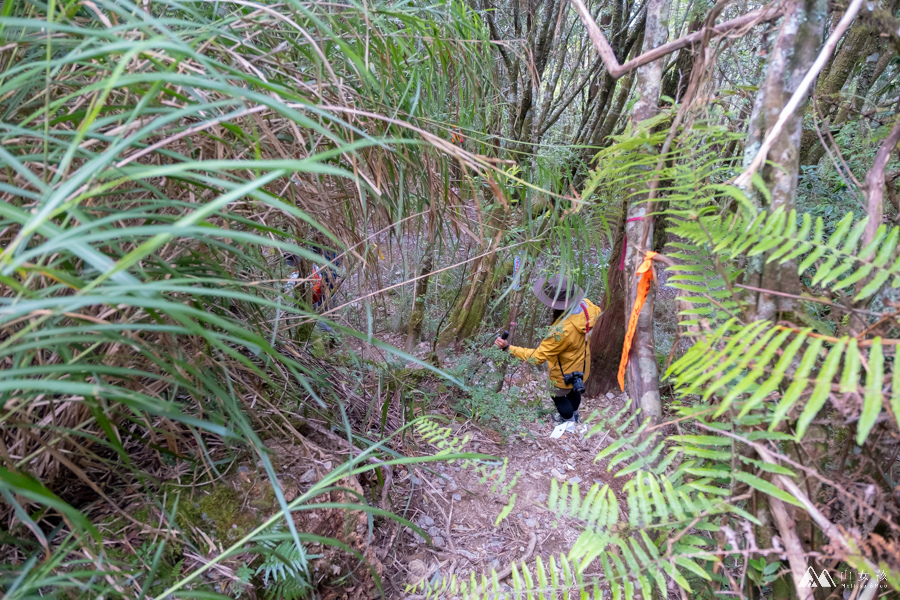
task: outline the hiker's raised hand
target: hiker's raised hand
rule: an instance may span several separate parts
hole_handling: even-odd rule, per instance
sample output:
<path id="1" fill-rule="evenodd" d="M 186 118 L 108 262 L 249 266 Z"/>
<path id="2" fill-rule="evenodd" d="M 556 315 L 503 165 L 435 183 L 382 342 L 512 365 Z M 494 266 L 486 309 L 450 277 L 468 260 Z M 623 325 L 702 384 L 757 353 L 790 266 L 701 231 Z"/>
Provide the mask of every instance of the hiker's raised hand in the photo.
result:
<path id="1" fill-rule="evenodd" d="M 496 346 L 501 349 L 505 349 L 509 347 L 509 342 L 501 338 L 502 337 L 497 337 L 494 342 L 495 346 Z"/>

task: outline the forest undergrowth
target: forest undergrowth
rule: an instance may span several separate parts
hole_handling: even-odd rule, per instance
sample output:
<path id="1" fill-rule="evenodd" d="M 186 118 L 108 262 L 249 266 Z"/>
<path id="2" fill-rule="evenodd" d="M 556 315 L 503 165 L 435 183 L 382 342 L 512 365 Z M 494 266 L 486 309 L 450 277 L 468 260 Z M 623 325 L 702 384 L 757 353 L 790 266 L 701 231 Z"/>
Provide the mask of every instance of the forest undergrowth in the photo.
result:
<path id="1" fill-rule="evenodd" d="M 900 591 L 900 373 L 894 362 L 900 339 L 900 2 L 722 2 L 562 0 L 312 2 L 83 0 L 66 3 L 7 0 L 0 5 L 0 586 L 5 598 L 243 598 L 268 600 L 402 598 L 773 598 L 870 600 Z M 602 309 L 589 338 L 581 421 L 557 438 L 545 368 L 517 361 L 492 344 L 504 331 L 518 347 L 533 348 L 554 331 L 550 310 L 531 292 L 536 281 L 562 273 Z"/>

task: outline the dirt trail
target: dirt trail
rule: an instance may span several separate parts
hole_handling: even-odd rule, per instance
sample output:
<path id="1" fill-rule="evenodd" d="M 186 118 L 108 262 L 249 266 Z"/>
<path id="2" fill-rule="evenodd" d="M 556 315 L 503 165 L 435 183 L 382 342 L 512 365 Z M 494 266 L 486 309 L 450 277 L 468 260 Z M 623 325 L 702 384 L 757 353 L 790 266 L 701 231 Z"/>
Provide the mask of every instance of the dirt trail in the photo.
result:
<path id="1" fill-rule="evenodd" d="M 549 438 L 554 425 L 546 418 L 540 422 L 524 423 L 526 433 L 503 442 L 486 424 L 479 426 L 470 422 L 452 427 L 456 436 L 471 435 L 465 450 L 491 455 L 500 460 L 476 470 L 475 465 L 439 464 L 431 469 L 414 468 L 409 476 L 421 493 L 416 495 L 406 516 L 430 534 L 432 545 L 408 528 L 402 530 L 392 553 L 394 559 L 386 564 L 386 574 L 393 573 L 391 584 L 398 597 L 410 597 L 401 591 L 405 584 L 425 580 L 432 583 L 454 574 L 467 580 L 473 571 L 479 581 L 481 573 L 490 574 L 491 568 L 506 574 L 511 562 L 539 556 L 546 562 L 553 554 L 558 561 L 561 553 L 567 553 L 583 529 L 577 522 L 561 518 L 546 508 L 552 480 L 579 484 L 582 495 L 595 483 L 609 485 L 621 500 L 619 482 L 606 470 L 607 462 L 593 463 L 596 453 L 610 443 L 604 432 L 585 438 L 586 427 L 557 439 Z M 583 417 L 596 410 L 623 406 L 624 394 L 599 398 L 584 398 L 579 412 Z M 496 526 L 496 520 L 514 493 L 516 497 L 511 513 Z"/>

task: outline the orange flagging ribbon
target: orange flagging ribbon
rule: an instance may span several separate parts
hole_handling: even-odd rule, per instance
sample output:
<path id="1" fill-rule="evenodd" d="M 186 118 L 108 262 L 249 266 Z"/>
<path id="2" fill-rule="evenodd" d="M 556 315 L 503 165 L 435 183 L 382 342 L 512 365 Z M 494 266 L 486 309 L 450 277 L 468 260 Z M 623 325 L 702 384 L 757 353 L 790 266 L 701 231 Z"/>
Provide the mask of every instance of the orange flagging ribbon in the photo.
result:
<path id="1" fill-rule="evenodd" d="M 624 378 L 632 342 L 640 313 L 648 295 L 653 278 L 653 272 L 651 268 L 651 264 L 652 258 L 658 253 L 647 250 L 643 261 L 636 271 L 641 277 L 638 283 L 636 300 L 632 310 L 626 332 L 618 373 L 618 380 L 621 390 L 625 391 Z"/>

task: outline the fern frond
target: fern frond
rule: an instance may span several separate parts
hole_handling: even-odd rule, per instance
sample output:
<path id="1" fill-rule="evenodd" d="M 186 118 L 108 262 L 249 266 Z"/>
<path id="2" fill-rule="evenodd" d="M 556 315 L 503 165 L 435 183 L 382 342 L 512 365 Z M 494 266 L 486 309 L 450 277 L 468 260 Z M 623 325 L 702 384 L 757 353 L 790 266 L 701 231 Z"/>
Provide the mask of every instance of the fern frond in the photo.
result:
<path id="1" fill-rule="evenodd" d="M 599 452 L 595 458 L 595 463 L 609 458 L 607 470 L 611 471 L 616 465 L 628 461 L 633 461 L 616 473 L 617 478 L 646 467 L 656 473 L 663 473 L 675 457 L 670 455 L 660 461 L 660 457 L 665 447 L 660 433 L 656 432 L 644 436 L 651 424 L 650 420 L 646 419 L 632 432 L 627 431 L 640 417 L 640 409 L 624 419 L 624 415 L 630 410 L 630 401 L 612 416 L 608 416 L 609 408 L 603 414 L 593 413 L 589 419 L 591 423 L 596 422 L 587 433 L 586 437 L 596 436 L 601 433 L 605 435 L 615 432 L 616 436 L 611 444 Z"/>
<path id="2" fill-rule="evenodd" d="M 741 312 L 742 304 L 739 297 L 733 295 L 732 290 L 742 270 L 729 263 L 717 263 L 714 258 L 697 252 L 696 246 L 679 242 L 670 242 L 667 246 L 666 255 L 678 263 L 666 269 L 667 276 L 666 285 L 683 293 L 676 299 L 689 302 L 694 307 L 680 313 L 680 324 L 686 327 L 697 326 L 701 317 L 723 321 Z"/>
<path id="3" fill-rule="evenodd" d="M 467 581 L 454 575 L 433 584 L 422 582 L 407 589 L 418 591 L 430 599 L 457 597 L 467 600 L 496 600 L 502 598 L 543 598 L 568 597 L 571 591 L 577 590 L 583 594 L 588 590 L 595 590 L 599 592 L 599 582 L 595 577 L 585 580 L 581 570 L 577 568 L 564 553 L 557 557 L 552 555 L 546 569 L 540 557 L 536 558 L 534 568 L 523 562 L 511 564 L 511 573 L 512 593 L 504 592 L 496 571 L 492 570 L 489 575 L 482 574 L 479 580 L 473 572 Z M 602 598 L 602 593 L 591 597 Z"/>
<path id="4" fill-rule="evenodd" d="M 882 397 L 885 381 L 883 344 L 881 337 L 861 342 L 848 337 L 836 338 L 815 334 L 809 329 L 798 330 L 765 321 L 757 321 L 742 327 L 729 320 L 712 335 L 700 340 L 679 360 L 674 363 L 667 372 L 680 396 L 703 392 L 703 399 L 708 401 L 715 395 L 720 396 L 714 416 L 718 417 L 733 406 L 740 407 L 737 418 L 741 419 L 757 408 L 765 409 L 762 414 L 772 431 L 792 412 L 797 414 L 796 437 L 802 437 L 809 425 L 833 394 L 850 394 L 863 396 L 863 403 L 859 411 L 858 444 L 866 439 L 883 407 Z M 783 383 L 787 387 L 776 404 L 770 397 Z M 860 379 L 860 367 L 863 361 L 867 366 L 864 386 Z M 893 376 L 892 394 L 897 397 L 900 393 L 894 386 L 898 379 Z M 791 367 L 794 371 L 788 380 L 786 375 Z M 707 451 L 708 457 L 714 457 L 714 451 Z M 697 455 L 697 450 L 687 454 Z"/>
<path id="5" fill-rule="evenodd" d="M 900 227 L 887 228 L 884 224 L 878 228 L 872 241 L 863 248 L 860 243 L 868 218 L 863 218 L 854 224 L 852 212 L 847 213 L 830 236 L 826 237 L 824 220 L 817 216 L 814 225 L 811 215 L 778 209 L 770 213 L 761 211 L 751 217 L 735 214 L 729 219 L 723 219 L 717 215 L 675 220 L 670 226 L 671 232 L 716 255 L 733 259 L 742 256 L 752 257 L 767 254 L 766 261 L 782 264 L 802 258 L 797 273 L 810 275 L 812 285 L 836 291 L 851 287 L 867 278 L 872 277 L 852 299 L 858 301 L 871 297 L 890 279 L 892 287 L 900 287 L 900 258 L 895 255 L 900 238 Z"/>
<path id="6" fill-rule="evenodd" d="M 465 445 L 469 442 L 470 438 L 469 433 L 461 438 L 454 435 L 450 427 L 442 426 L 430 418 L 423 418 L 415 421 L 415 426 L 416 432 L 423 441 L 432 445 L 439 449 L 436 455 L 459 453 Z"/>
<path id="7" fill-rule="evenodd" d="M 308 596 L 312 589 L 309 583 L 308 564 L 308 557 L 303 548 L 292 541 L 284 541 L 278 544 L 270 540 L 261 541 L 262 546 L 269 550 L 264 561 L 257 570 L 257 574 L 262 573 L 267 598 L 283 600 L 299 600 Z"/>

